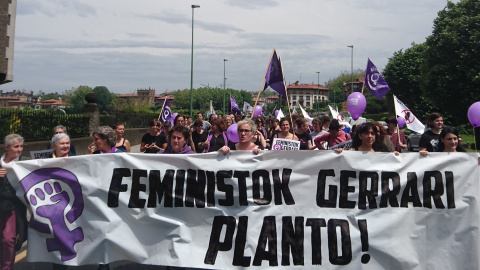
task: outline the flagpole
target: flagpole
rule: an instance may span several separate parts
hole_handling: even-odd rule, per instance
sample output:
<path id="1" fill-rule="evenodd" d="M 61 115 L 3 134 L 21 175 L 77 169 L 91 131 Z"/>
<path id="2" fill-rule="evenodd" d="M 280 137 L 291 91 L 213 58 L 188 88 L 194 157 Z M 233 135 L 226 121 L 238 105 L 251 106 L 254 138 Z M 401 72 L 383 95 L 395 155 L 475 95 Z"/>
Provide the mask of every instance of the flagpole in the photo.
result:
<path id="1" fill-rule="evenodd" d="M 162 109 L 160 111 L 159 116 L 157 120 L 161 120 L 160 119 L 164 108 L 165 102 L 166 104 L 167 96 L 162 106 Z"/>
<path id="2" fill-rule="evenodd" d="M 291 126 L 293 132 L 291 133 L 294 133 L 293 125 L 294 125 L 292 117 L 292 113 L 291 112 L 289 100 L 288 96 L 287 89 L 285 81 L 285 77 L 283 78 L 283 82 L 284 84 L 286 97 L 289 111 Z M 283 65 L 280 66 L 282 67 L 282 75 L 284 74 L 283 71 Z M 281 63 L 281 57 L 279 57 L 279 61 L 281 65 Z"/>
<path id="3" fill-rule="evenodd" d="M 397 122 L 397 134 L 399 145 L 401 144 L 400 137 L 398 122 L 398 119 Z M 398 115 L 397 112 L 395 104 L 395 99 L 396 99 L 395 95 L 393 95 L 394 101 L 395 117 L 399 118 L 396 116 Z"/>
<path id="4" fill-rule="evenodd" d="M 253 109 L 252 113 L 250 117 L 251 119 L 253 116 L 253 114 L 255 110 L 256 106 L 257 105 L 260 94 L 264 89 L 262 89 L 264 85 L 265 81 L 265 78 L 269 67 L 272 60 L 273 53 L 275 52 L 275 47 L 272 51 L 269 62 L 266 69 L 265 74 L 263 77 L 259 92 L 258 93 L 257 98 L 253 107 Z"/>

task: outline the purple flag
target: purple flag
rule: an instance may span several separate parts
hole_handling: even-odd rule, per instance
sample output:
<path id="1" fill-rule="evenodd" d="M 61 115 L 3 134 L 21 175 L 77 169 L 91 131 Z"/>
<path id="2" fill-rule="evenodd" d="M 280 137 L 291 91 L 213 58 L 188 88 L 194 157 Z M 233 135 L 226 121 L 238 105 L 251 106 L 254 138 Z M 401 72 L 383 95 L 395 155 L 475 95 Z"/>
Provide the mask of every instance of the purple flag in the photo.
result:
<path id="1" fill-rule="evenodd" d="M 165 101 L 162 112 L 161 113 L 161 122 L 164 123 L 167 121 L 173 122 L 172 121 L 172 114 L 170 106 L 169 101 L 168 99 L 165 99 Z"/>
<path id="2" fill-rule="evenodd" d="M 265 85 L 263 90 L 270 86 L 273 90 L 277 92 L 285 98 L 286 98 L 286 95 L 283 72 L 281 65 L 281 63 L 277 56 L 275 49 L 274 51 L 265 76 Z"/>
<path id="3" fill-rule="evenodd" d="M 375 96 L 380 99 L 387 93 L 390 89 L 387 83 L 374 64 L 368 58 L 367 66 L 365 74 L 365 84 L 369 91 Z"/>
<path id="4" fill-rule="evenodd" d="M 236 115 L 242 114 L 241 113 L 240 109 L 235 100 L 233 96 L 230 94 L 231 107 L 231 111 L 234 112 L 235 116 Z"/>

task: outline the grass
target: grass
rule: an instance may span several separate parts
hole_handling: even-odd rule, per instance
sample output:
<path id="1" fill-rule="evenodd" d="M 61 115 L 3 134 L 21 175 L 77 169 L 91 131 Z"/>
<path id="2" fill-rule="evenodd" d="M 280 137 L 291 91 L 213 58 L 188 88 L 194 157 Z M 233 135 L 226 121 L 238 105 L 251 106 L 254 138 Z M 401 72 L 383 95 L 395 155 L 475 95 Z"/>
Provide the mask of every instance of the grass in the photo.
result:
<path id="1" fill-rule="evenodd" d="M 461 139 L 462 137 L 463 142 L 468 143 L 468 148 L 466 150 L 469 152 L 476 152 L 475 148 L 472 149 L 471 144 L 476 142 L 475 141 L 474 135 L 460 134 Z"/>

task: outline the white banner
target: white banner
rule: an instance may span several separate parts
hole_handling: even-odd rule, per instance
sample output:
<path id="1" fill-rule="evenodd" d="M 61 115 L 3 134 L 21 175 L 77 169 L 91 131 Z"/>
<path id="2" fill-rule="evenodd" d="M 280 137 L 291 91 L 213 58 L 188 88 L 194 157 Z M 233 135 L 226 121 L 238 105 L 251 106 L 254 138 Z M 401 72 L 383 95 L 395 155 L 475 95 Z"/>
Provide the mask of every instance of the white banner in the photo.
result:
<path id="1" fill-rule="evenodd" d="M 330 151 L 266 151 L 254 156 L 250 151 L 236 151 L 226 156 L 220 153 L 190 155 L 108 154 L 16 162 L 8 170 L 8 177 L 22 199 L 27 198 L 32 215 L 28 243 L 28 260 L 78 265 L 128 260 L 145 264 L 222 269 L 262 269 L 273 268 L 292 269 L 294 265 L 307 269 L 434 269 L 479 269 L 479 167 L 476 153 L 430 153 L 425 159 L 417 153 L 400 154 L 345 151 L 340 154 Z"/>

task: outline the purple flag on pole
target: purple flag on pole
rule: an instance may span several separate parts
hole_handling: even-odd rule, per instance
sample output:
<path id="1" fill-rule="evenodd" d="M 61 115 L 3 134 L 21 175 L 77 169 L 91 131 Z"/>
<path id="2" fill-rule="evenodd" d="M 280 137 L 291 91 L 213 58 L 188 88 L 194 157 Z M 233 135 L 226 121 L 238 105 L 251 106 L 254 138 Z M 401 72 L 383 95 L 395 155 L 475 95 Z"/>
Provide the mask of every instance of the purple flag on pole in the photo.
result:
<path id="1" fill-rule="evenodd" d="M 240 109 L 235 100 L 233 96 L 230 94 L 231 107 L 231 111 L 234 112 L 235 116 L 236 115 L 242 114 L 241 113 Z"/>
<path id="2" fill-rule="evenodd" d="M 368 59 L 365 75 L 365 80 L 364 78 L 365 84 L 366 86 L 371 93 L 379 99 L 383 99 L 382 98 L 390 89 L 387 83 L 384 79 L 380 72 L 379 72 L 374 64 Z"/>
<path id="3" fill-rule="evenodd" d="M 286 94 L 284 80 L 283 72 L 280 61 L 277 56 L 275 49 L 274 51 L 265 76 L 265 85 L 263 90 L 270 86 L 273 90 L 277 92 L 285 98 L 286 98 Z"/>
<path id="4" fill-rule="evenodd" d="M 165 101 L 162 112 L 161 113 L 161 122 L 164 123 L 167 121 L 173 122 L 172 121 L 172 114 L 170 106 L 169 101 L 168 99 L 165 99 Z"/>

